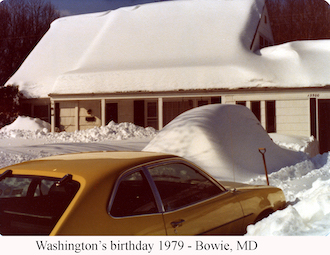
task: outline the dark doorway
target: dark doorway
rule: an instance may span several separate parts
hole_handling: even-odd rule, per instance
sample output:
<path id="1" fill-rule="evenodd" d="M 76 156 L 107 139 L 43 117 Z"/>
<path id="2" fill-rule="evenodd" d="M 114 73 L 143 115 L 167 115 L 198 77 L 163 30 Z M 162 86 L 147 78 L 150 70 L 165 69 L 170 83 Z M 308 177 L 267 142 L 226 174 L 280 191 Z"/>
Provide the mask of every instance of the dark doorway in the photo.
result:
<path id="1" fill-rule="evenodd" d="M 276 132 L 276 106 L 275 101 L 266 101 L 266 129 L 268 133 L 271 133 Z"/>
<path id="2" fill-rule="evenodd" d="M 318 139 L 317 132 L 317 115 L 316 98 L 311 98 L 310 101 L 310 125 L 311 135 L 314 136 L 315 139 Z"/>
<path id="3" fill-rule="evenodd" d="M 140 126 L 144 127 L 145 125 L 145 105 L 144 100 L 138 100 L 134 101 L 134 124 Z"/>
<path id="4" fill-rule="evenodd" d="M 118 123 L 118 104 L 116 103 L 107 103 L 106 106 L 106 124 L 107 124 L 111 121 L 115 121 L 113 122 Z"/>
<path id="5" fill-rule="evenodd" d="M 251 101 L 251 110 L 257 118 L 260 122 L 261 120 L 261 105 L 260 101 Z"/>
<path id="6" fill-rule="evenodd" d="M 59 129 L 60 130 L 61 121 L 60 116 L 60 103 L 55 103 L 55 127 Z"/>
<path id="7" fill-rule="evenodd" d="M 318 100 L 318 111 L 319 137 L 320 153 L 322 153 L 330 151 L 330 99 L 322 99 Z"/>

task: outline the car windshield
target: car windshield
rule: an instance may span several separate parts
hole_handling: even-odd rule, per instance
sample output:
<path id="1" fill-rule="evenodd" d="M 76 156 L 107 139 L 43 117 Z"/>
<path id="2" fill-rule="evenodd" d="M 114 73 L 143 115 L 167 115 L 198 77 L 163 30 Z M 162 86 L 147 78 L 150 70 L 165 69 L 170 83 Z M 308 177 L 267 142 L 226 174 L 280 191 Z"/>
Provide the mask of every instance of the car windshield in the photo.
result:
<path id="1" fill-rule="evenodd" d="M 52 230 L 63 213 L 66 209 L 78 190 L 80 186 L 78 182 L 72 180 L 72 176 L 68 175 L 63 178 L 54 178 L 38 176 L 11 175 L 0 178 L 0 235 L 49 235 Z"/>

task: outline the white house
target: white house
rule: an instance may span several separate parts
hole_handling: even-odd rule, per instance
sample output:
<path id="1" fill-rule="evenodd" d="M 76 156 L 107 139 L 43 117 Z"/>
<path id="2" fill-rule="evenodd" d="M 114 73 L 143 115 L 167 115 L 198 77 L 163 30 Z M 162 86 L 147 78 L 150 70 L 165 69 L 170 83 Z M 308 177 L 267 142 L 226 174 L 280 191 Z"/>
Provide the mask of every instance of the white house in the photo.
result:
<path id="1" fill-rule="evenodd" d="M 318 41 L 293 42 L 278 46 L 266 47 L 274 44 L 266 6 L 263 0 L 187 0 L 179 1 L 161 2 L 117 9 L 113 11 L 67 17 L 56 20 L 48 31 L 20 68 L 6 84 L 18 84 L 20 89 L 29 99 L 26 106 L 28 114 L 50 120 L 53 129 L 71 131 L 105 125 L 111 120 L 118 122 L 131 122 L 143 126 L 152 126 L 160 129 L 180 113 L 188 109 L 209 103 L 233 103 L 244 104 L 254 112 L 268 132 L 308 136 L 313 135 L 320 140 L 322 152 L 330 149 L 330 142 L 327 142 L 327 113 L 330 106 L 330 94 L 327 89 L 330 82 L 330 42 L 326 40 Z"/>

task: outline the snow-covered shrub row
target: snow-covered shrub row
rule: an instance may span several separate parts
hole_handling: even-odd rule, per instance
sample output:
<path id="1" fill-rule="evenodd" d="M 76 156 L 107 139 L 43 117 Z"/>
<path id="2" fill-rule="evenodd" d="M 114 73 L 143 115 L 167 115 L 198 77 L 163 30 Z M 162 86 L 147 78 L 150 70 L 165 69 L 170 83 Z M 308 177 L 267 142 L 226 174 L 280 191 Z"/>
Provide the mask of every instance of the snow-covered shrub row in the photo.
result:
<path id="1" fill-rule="evenodd" d="M 116 123 L 112 121 L 106 126 L 102 127 L 95 127 L 91 129 L 77 131 L 70 133 L 71 132 L 52 133 L 54 134 L 48 133 L 47 135 L 47 139 L 52 141 L 57 140 L 57 141 L 74 142 L 97 142 L 107 140 L 124 140 L 134 138 L 140 138 L 151 137 L 156 136 L 157 132 L 154 128 L 150 127 L 145 128 L 126 122 L 120 123 Z"/>
<path id="2" fill-rule="evenodd" d="M 143 138 L 147 137 L 149 138 L 155 136 L 158 132 L 153 128 L 149 127 L 145 128 L 126 122 L 120 123 L 116 123 L 112 121 L 106 126 L 102 127 L 95 127 L 90 129 L 71 132 L 67 132 L 53 133 L 49 132 L 50 128 L 49 124 L 39 119 L 35 119 L 28 117 L 18 117 L 13 123 L 0 129 L 0 139 L 16 138 L 31 139 L 41 138 L 45 139 L 49 142 L 97 142 L 107 140 L 123 140 L 133 138 Z"/>

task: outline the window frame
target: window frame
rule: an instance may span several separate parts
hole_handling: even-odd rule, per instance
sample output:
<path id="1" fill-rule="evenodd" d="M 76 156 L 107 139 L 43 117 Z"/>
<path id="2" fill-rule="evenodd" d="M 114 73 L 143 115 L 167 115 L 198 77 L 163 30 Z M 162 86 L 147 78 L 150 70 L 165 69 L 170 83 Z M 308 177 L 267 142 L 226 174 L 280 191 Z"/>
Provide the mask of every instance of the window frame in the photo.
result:
<path id="1" fill-rule="evenodd" d="M 164 161 L 153 164 L 146 166 L 149 175 L 156 189 L 163 209 L 163 213 L 166 213 L 173 212 L 201 203 L 222 195 L 226 192 L 228 192 L 229 191 L 211 176 L 206 173 L 199 168 L 192 164 L 186 161 L 177 159 L 179 160 L 174 160 Z M 188 204 L 181 207 L 176 208 L 172 210 L 168 211 L 165 210 L 163 202 L 160 194 L 156 184 L 153 179 L 149 171 L 149 168 L 152 168 L 163 165 L 169 165 L 171 164 L 182 164 L 186 166 L 195 171 L 203 177 L 209 181 L 221 190 L 221 192 L 217 195 Z"/>
<path id="2" fill-rule="evenodd" d="M 158 214 L 163 212 L 163 209 L 159 200 L 160 197 L 158 191 L 154 185 L 152 184 L 152 180 L 150 180 L 150 176 L 148 176 L 149 174 L 147 170 L 144 166 L 140 166 L 133 169 L 130 169 L 126 171 L 119 176 L 116 181 L 113 189 L 110 196 L 110 200 L 108 204 L 107 211 L 108 215 L 112 217 L 113 218 L 118 218 L 118 219 L 130 217 L 138 217 L 146 215 L 151 215 Z M 136 172 L 141 172 L 144 176 L 145 177 L 150 188 L 155 201 L 158 212 L 154 213 L 146 214 L 131 215 L 125 216 L 113 216 L 111 213 L 112 206 L 113 204 L 118 191 L 119 186 L 124 179 L 128 176 L 135 173 Z"/>
<path id="3" fill-rule="evenodd" d="M 148 169 L 151 168 L 163 165 L 176 164 L 181 164 L 185 165 L 193 170 L 197 171 L 197 172 L 216 186 L 222 191 L 219 194 L 203 200 L 198 201 L 170 211 L 171 212 L 177 211 L 206 201 L 222 195 L 229 191 L 212 177 L 194 165 L 184 160 L 176 159 L 175 160 L 171 159 L 166 159 L 168 160 L 163 160 L 150 162 L 140 166 L 138 166 L 132 169 L 129 169 L 122 173 L 117 179 L 114 185 L 114 187 L 110 195 L 110 198 L 107 209 L 107 212 L 109 216 L 116 219 L 136 217 L 146 216 L 158 214 L 163 214 L 167 212 L 164 207 L 161 196 L 158 190 L 157 186 L 152 177 Z M 157 206 L 158 212 L 154 213 L 134 215 L 122 216 L 115 216 L 111 215 L 111 209 L 114 201 L 117 194 L 118 188 L 122 180 L 129 175 L 141 171 L 148 183 L 151 190 Z"/>
<path id="4" fill-rule="evenodd" d="M 20 222 L 24 222 L 29 218 L 40 219 L 40 221 L 49 220 L 49 223 L 42 225 L 38 222 L 33 221 L 33 231 L 31 232 L 27 230 L 29 228 L 23 227 L 20 229 L 21 233 L 4 233 L 7 235 L 49 235 L 68 209 L 72 202 L 77 196 L 81 188 L 81 184 L 78 180 L 72 179 L 72 175 L 66 175 L 63 177 L 59 177 L 46 175 L 26 174 L 11 174 L 0 180 L 1 181 L 5 180 L 6 178 L 27 179 L 26 187 L 23 187 L 21 194 L 16 194 L 12 192 L 16 191 L 11 187 L 7 188 L 1 193 L 0 200 L 2 200 L 0 204 L 10 202 L 10 200 L 22 200 L 24 203 L 33 200 L 42 200 L 46 198 L 53 203 L 61 203 L 60 209 L 57 213 L 53 211 L 51 215 L 44 215 L 40 209 L 40 205 L 38 202 L 38 209 L 33 208 L 33 212 L 28 212 L 26 207 L 23 211 L 12 211 L 12 209 L 2 211 L 7 214 L 26 218 L 20 219 Z M 62 202 L 65 200 L 52 200 L 48 199 L 50 195 L 50 191 L 54 185 L 60 187 L 67 184 L 69 182 L 73 187 L 72 193 L 68 192 L 66 195 L 65 203 Z M 43 181 L 48 181 L 53 182 L 48 188 L 46 193 L 40 192 L 42 188 L 41 183 Z M 10 189 L 10 193 L 5 194 L 6 189 Z M 35 185 L 36 181 L 38 185 Z M 26 191 L 23 190 L 26 188 Z"/>

